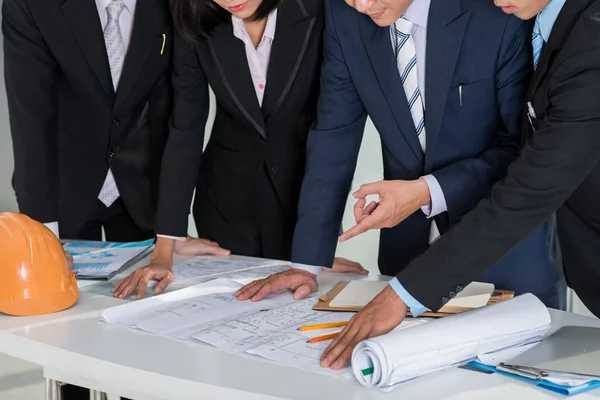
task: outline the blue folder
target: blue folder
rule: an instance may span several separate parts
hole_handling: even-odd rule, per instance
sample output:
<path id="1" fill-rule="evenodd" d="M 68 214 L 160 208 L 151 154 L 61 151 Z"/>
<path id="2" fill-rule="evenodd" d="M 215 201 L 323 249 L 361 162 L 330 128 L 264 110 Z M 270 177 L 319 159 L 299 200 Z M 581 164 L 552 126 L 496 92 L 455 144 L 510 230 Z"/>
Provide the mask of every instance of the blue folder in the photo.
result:
<path id="1" fill-rule="evenodd" d="M 497 370 L 495 366 L 487 365 L 476 361 L 472 361 L 467 364 L 474 368 L 487 372 L 494 372 L 524 381 L 524 382 L 531 383 L 540 388 L 554 392 L 565 396 L 569 396 L 592 390 L 600 387 L 600 380 L 594 380 L 584 384 L 575 386 L 571 386 L 559 385 L 542 379 L 538 380 L 529 378 L 503 371 Z"/>

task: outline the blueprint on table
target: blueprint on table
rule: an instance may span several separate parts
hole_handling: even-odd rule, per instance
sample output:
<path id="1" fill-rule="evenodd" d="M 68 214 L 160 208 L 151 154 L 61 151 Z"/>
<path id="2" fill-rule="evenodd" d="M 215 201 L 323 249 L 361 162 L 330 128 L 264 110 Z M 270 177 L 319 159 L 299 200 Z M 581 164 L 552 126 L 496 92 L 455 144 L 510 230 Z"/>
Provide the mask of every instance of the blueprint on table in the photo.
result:
<path id="1" fill-rule="evenodd" d="M 319 356 L 330 342 L 306 343 L 309 338 L 338 331 L 340 328 L 300 332 L 297 328 L 304 325 L 349 320 L 355 313 L 313 311 L 312 306 L 317 302 L 318 294 L 314 294 L 303 300 L 295 300 L 289 291 L 278 292 L 259 302 L 238 301 L 232 293 L 242 285 L 229 279 L 219 279 L 162 295 L 144 299 L 108 309 L 101 315 L 104 321 L 112 324 L 145 331 L 157 335 L 200 342 L 232 352 L 251 354 L 283 364 L 301 368 L 350 378 L 352 374 L 349 368 L 338 371 L 319 367 Z"/>

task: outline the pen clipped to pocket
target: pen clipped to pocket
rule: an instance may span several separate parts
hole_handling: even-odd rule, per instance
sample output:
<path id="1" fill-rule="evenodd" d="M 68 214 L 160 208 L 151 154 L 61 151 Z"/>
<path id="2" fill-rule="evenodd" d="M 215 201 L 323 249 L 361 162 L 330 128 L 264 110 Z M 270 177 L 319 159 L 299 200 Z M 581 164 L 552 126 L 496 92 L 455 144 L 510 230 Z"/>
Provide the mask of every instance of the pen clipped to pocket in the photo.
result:
<path id="1" fill-rule="evenodd" d="M 461 83 L 458 87 L 459 99 L 459 104 L 462 108 L 462 92 L 463 86 Z"/>

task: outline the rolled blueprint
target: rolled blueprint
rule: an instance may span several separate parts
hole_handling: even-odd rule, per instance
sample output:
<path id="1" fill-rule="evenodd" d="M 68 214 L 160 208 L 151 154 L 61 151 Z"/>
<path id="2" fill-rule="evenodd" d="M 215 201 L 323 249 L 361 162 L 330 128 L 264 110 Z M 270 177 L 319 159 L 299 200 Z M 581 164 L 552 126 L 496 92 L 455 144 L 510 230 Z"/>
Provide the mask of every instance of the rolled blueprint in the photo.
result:
<path id="1" fill-rule="evenodd" d="M 396 385 L 425 375 L 468 362 L 480 355 L 538 340 L 551 328 L 551 318 L 545 305 L 534 295 L 525 294 L 505 301 L 463 313 L 454 315 L 405 329 L 395 330 L 387 334 L 360 342 L 354 349 L 352 357 L 352 368 L 354 375 L 362 385 L 389 391 Z"/>

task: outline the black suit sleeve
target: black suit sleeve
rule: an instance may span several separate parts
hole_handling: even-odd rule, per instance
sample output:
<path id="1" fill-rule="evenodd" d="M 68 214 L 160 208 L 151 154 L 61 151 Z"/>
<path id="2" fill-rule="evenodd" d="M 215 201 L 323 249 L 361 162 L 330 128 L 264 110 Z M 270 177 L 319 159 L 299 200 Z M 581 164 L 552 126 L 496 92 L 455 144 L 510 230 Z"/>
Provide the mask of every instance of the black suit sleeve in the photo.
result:
<path id="1" fill-rule="evenodd" d="M 174 40 L 174 53 L 173 57 L 174 69 L 172 77 L 174 102 L 169 134 L 162 162 L 161 171 L 156 229 L 157 234 L 183 237 L 187 235 L 188 218 L 192 196 L 196 184 L 203 148 L 205 127 L 209 111 L 209 99 L 208 84 L 200 64 L 194 44 L 187 41 L 177 33 Z"/>
<path id="2" fill-rule="evenodd" d="M 56 89 L 57 65 L 25 2 L 21 0 L 4 0 L 2 7 L 2 30 L 4 38 L 4 72 L 15 165 L 14 183 L 20 212 L 40 222 L 48 222 L 57 221 L 59 216 L 59 180 L 57 162 L 57 146 Z"/>
<path id="3" fill-rule="evenodd" d="M 569 197 L 600 160 L 600 54 L 595 50 L 585 52 L 572 57 L 559 67 L 552 77 L 549 86 L 549 100 L 550 108 L 540 127 L 528 142 L 515 162 L 509 166 L 506 178 L 492 188 L 491 197 L 480 202 L 477 207 L 466 215 L 463 220 L 431 246 L 429 250 L 417 258 L 397 277 L 410 294 L 430 309 L 437 310 L 443 305 L 441 299 L 459 286 L 467 284 L 499 260 L 515 245 L 555 212 Z"/>

